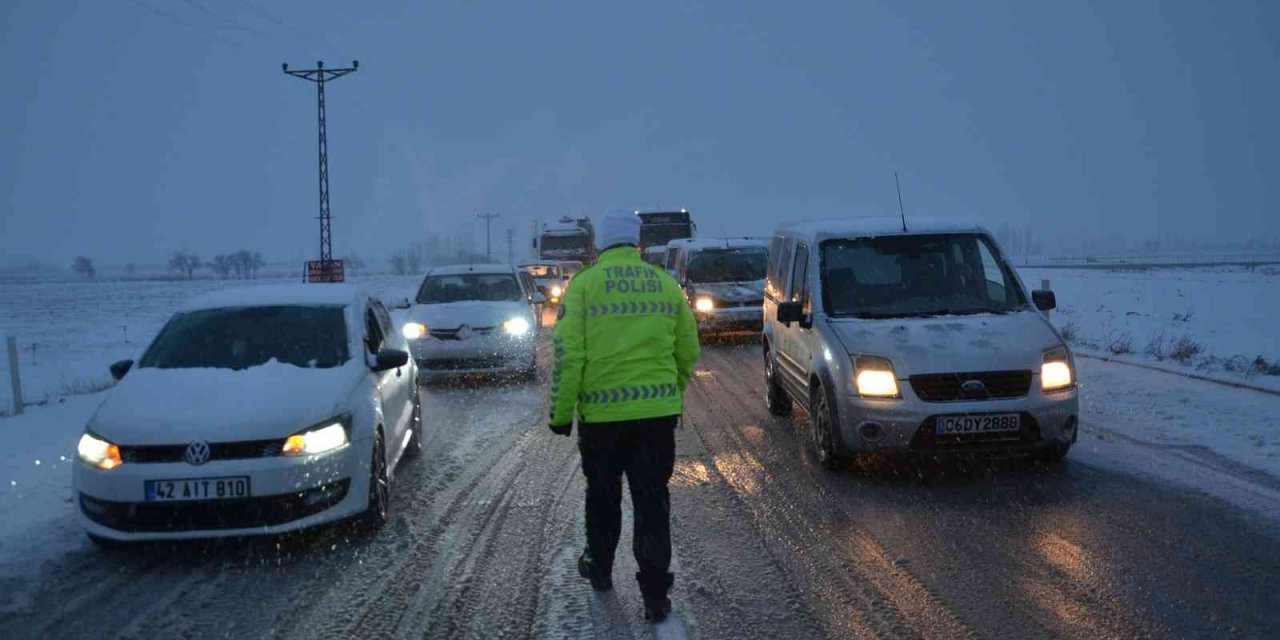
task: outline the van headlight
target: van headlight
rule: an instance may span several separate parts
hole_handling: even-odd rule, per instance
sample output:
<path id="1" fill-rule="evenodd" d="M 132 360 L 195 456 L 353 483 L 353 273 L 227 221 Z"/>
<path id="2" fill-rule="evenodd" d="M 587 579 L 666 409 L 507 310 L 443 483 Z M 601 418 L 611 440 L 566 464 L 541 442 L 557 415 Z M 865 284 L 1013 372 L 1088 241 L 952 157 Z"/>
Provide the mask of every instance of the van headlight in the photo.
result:
<path id="1" fill-rule="evenodd" d="M 408 340 L 416 340 L 426 336 L 428 332 L 427 328 L 424 324 L 415 322 L 409 322 L 402 326 L 402 335 Z"/>
<path id="2" fill-rule="evenodd" d="M 86 431 L 78 442 L 77 451 L 79 458 L 85 463 L 102 470 L 110 470 L 123 465 L 119 447 L 115 444 L 98 437 Z"/>
<path id="3" fill-rule="evenodd" d="M 1075 385 L 1074 375 L 1068 350 L 1064 347 L 1058 347 L 1044 353 L 1041 371 L 1041 383 L 1042 391 L 1057 391 L 1071 388 Z"/>
<path id="4" fill-rule="evenodd" d="M 526 334 L 530 331 L 530 324 L 528 320 L 523 317 L 515 317 L 504 321 L 502 325 L 506 334 L 513 336 L 522 336 Z"/>
<path id="5" fill-rule="evenodd" d="M 563 292 L 562 287 L 558 285 L 553 285 L 549 290 L 551 298 L 556 299 L 560 298 Z"/>
<path id="6" fill-rule="evenodd" d="M 327 452 L 343 447 L 349 443 L 348 428 L 351 419 L 350 415 L 343 415 L 292 435 L 287 438 L 282 448 L 282 456 L 310 455 Z"/>
<path id="7" fill-rule="evenodd" d="M 698 296 L 695 301 L 695 310 L 702 313 L 710 313 L 716 308 L 713 299 L 708 296 Z"/>
<path id="8" fill-rule="evenodd" d="M 900 396 L 895 373 L 891 363 L 887 358 L 872 356 L 860 356 L 855 358 L 854 365 L 855 388 L 858 394 L 863 397 L 880 398 L 896 398 Z"/>

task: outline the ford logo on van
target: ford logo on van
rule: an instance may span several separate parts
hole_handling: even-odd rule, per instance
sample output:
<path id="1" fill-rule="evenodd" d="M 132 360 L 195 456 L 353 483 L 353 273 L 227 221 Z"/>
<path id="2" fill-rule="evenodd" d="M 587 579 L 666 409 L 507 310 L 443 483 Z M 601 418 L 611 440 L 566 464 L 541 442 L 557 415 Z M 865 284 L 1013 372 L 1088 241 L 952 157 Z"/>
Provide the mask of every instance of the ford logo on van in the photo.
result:
<path id="1" fill-rule="evenodd" d="M 983 381 L 975 379 L 971 379 L 961 383 L 961 390 L 967 395 L 976 395 L 985 393 L 987 389 L 985 384 Z"/>

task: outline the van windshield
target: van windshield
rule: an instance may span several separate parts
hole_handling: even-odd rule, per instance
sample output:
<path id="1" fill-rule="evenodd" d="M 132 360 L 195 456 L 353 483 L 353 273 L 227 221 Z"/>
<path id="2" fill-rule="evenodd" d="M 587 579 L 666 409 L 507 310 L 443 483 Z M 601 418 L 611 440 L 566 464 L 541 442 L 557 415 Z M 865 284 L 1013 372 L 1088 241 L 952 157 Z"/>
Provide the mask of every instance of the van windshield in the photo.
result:
<path id="1" fill-rule="evenodd" d="M 750 282 L 764 279 L 768 260 L 767 250 L 762 247 L 756 248 L 743 248 L 705 249 L 693 253 L 687 268 L 687 277 L 690 282 L 702 283 Z"/>
<path id="2" fill-rule="evenodd" d="M 825 309 L 828 315 L 870 318 L 904 317 L 986 313 L 1005 313 L 1026 308 L 1025 294 L 1007 266 L 995 257 L 996 253 L 987 238 L 979 234 L 940 234 L 830 240 L 821 244 L 821 276 Z"/>

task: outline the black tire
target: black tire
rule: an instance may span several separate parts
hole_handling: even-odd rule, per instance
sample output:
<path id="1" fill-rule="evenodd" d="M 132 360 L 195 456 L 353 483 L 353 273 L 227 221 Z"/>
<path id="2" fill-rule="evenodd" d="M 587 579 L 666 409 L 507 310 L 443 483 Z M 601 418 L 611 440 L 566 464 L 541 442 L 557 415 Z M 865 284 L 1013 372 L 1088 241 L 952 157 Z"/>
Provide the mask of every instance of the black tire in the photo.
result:
<path id="1" fill-rule="evenodd" d="M 767 351 L 765 355 L 766 379 L 766 394 L 765 398 L 767 410 L 774 416 L 790 416 L 793 411 L 793 401 L 789 394 L 777 381 L 774 359 L 771 352 Z"/>
<path id="2" fill-rule="evenodd" d="M 836 449 L 832 429 L 834 422 L 827 394 L 821 386 L 815 386 L 811 402 L 812 444 L 815 455 L 819 463 L 824 469 L 831 470 L 839 467 L 841 461 Z"/>
<path id="3" fill-rule="evenodd" d="M 1062 443 L 1052 445 L 1043 450 L 1039 455 L 1039 459 L 1046 464 L 1056 464 L 1062 462 L 1070 451 L 1071 447 L 1071 443 Z"/>
<path id="4" fill-rule="evenodd" d="M 414 395 L 414 399 L 412 404 L 411 433 L 411 437 L 406 447 L 404 454 L 405 457 L 410 459 L 418 457 L 422 451 L 422 425 L 421 410 L 420 391 L 415 387 L 413 391 Z"/>
<path id="5" fill-rule="evenodd" d="M 371 464 L 368 501 L 368 506 L 366 510 L 361 516 L 361 528 L 368 532 L 376 530 L 386 523 L 389 517 L 389 480 L 383 436 L 380 431 L 375 435 Z"/>

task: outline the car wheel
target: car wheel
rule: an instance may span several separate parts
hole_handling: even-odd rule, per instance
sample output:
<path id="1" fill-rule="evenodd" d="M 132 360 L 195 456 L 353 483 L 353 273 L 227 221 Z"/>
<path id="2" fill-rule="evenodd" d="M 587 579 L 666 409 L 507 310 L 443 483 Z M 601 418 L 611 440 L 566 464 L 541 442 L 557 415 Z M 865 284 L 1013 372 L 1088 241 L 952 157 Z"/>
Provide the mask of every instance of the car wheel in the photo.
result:
<path id="1" fill-rule="evenodd" d="M 420 391 L 415 387 L 413 391 L 412 416 L 410 426 L 412 431 L 410 440 L 404 453 L 405 457 L 414 458 L 421 454 L 422 448 L 422 424 Z"/>
<path id="2" fill-rule="evenodd" d="M 811 421 L 813 425 L 812 432 L 812 444 L 819 463 L 824 469 L 835 469 L 839 464 L 839 459 L 836 453 L 833 438 L 833 421 L 828 399 L 824 390 L 820 386 L 815 389 L 812 404 Z"/>
<path id="3" fill-rule="evenodd" d="M 776 367 L 771 353 L 767 351 L 765 357 L 766 379 L 766 407 L 770 414 L 777 416 L 790 416 L 793 410 L 793 402 L 787 391 L 778 383 L 776 375 Z"/>
<path id="4" fill-rule="evenodd" d="M 537 379 L 538 367 L 537 351 L 535 350 L 527 367 L 520 370 L 518 376 L 521 381 L 534 381 Z"/>
<path id="5" fill-rule="evenodd" d="M 375 530 L 383 525 L 388 520 L 389 498 L 389 480 L 384 443 L 382 433 L 378 432 L 374 439 L 370 473 L 368 501 L 368 506 L 361 519 L 363 528 L 368 531 Z"/>
<path id="6" fill-rule="evenodd" d="M 1071 448 L 1071 443 L 1058 443 L 1050 446 L 1042 451 L 1039 455 L 1040 460 L 1047 464 L 1053 464 L 1058 463 L 1064 460 Z"/>

